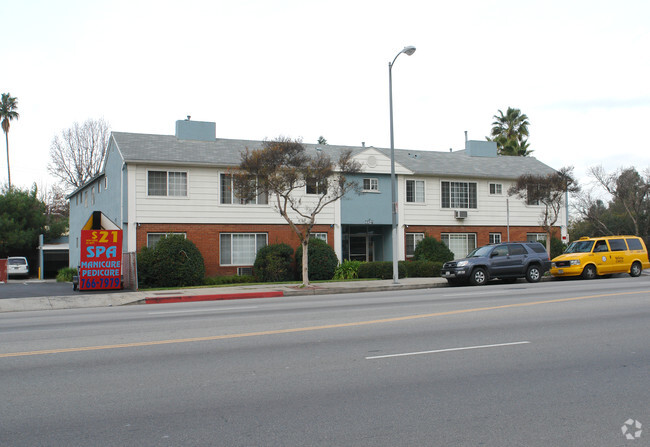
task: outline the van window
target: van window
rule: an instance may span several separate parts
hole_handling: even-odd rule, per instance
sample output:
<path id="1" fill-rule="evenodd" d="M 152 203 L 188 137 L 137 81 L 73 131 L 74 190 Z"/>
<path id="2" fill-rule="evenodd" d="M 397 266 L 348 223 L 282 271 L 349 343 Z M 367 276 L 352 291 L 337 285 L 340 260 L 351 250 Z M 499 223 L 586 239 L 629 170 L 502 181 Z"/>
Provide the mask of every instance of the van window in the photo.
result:
<path id="1" fill-rule="evenodd" d="M 596 242 L 593 252 L 595 253 L 600 252 L 605 252 L 609 251 L 607 244 L 605 240 L 600 240 Z"/>
<path id="2" fill-rule="evenodd" d="M 610 244 L 611 251 L 626 251 L 627 247 L 624 239 L 610 239 L 609 242 L 609 246 Z"/>
<path id="3" fill-rule="evenodd" d="M 628 246 L 630 250 L 643 250 L 643 247 L 639 239 L 633 238 L 630 238 L 626 239 Z"/>

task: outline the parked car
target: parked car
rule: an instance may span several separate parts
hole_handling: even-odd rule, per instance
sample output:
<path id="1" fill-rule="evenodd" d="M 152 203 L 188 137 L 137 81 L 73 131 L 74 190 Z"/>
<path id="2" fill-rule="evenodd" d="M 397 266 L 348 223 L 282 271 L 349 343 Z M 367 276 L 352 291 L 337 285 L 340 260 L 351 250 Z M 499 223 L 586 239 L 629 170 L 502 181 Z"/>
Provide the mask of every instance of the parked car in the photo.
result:
<path id="1" fill-rule="evenodd" d="M 553 259 L 550 274 L 557 277 L 581 276 L 586 279 L 593 279 L 600 275 L 619 273 L 628 273 L 633 277 L 639 277 L 643 269 L 650 268 L 647 250 L 643 240 L 635 236 L 610 236 L 606 237 L 590 238 L 584 237 L 571 243 L 563 254 Z"/>
<path id="2" fill-rule="evenodd" d="M 491 279 L 497 278 L 506 281 L 513 282 L 518 278 L 525 278 L 529 282 L 538 282 L 541 278 L 550 268 L 551 262 L 544 246 L 538 242 L 507 242 L 499 244 L 488 245 L 477 248 L 468 254 L 466 258 L 456 260 L 445 263 L 441 270 L 441 276 L 447 279 L 450 284 L 454 285 L 459 283 L 468 282 L 474 285 L 484 285 Z"/>
<path id="3" fill-rule="evenodd" d="M 7 272 L 8 276 L 29 276 L 29 267 L 27 259 L 24 257 L 7 257 Z"/>

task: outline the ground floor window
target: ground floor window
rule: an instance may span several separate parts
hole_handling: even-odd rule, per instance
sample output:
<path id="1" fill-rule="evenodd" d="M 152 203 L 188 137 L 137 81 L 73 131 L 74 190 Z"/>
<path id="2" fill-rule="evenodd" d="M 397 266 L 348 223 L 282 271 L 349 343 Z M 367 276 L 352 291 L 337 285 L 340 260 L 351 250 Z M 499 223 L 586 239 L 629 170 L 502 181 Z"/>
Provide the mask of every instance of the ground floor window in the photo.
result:
<path id="1" fill-rule="evenodd" d="M 184 233 L 147 233 L 147 247 L 152 248 L 163 238 L 169 235 L 180 235 L 186 238 L 186 234 Z"/>
<path id="2" fill-rule="evenodd" d="M 418 243 L 424 239 L 424 233 L 407 233 L 405 236 L 406 253 L 406 257 L 413 257 L 414 255 L 415 249 Z"/>
<path id="3" fill-rule="evenodd" d="M 267 233 L 220 233 L 220 265 L 253 265 L 256 257 L 257 251 L 261 248 L 267 245 L 268 236 Z"/>
<path id="4" fill-rule="evenodd" d="M 530 242 L 545 242 L 547 237 L 546 233 L 527 233 L 527 241 Z"/>
<path id="5" fill-rule="evenodd" d="M 492 244 L 497 244 L 501 243 L 502 239 L 501 238 L 501 233 L 490 233 L 489 236 L 489 243 Z"/>
<path id="6" fill-rule="evenodd" d="M 310 239 L 314 238 L 315 239 L 320 239 L 324 241 L 325 242 L 327 242 L 327 233 L 318 232 L 316 233 L 311 233 L 310 235 Z"/>
<path id="7" fill-rule="evenodd" d="M 455 259 L 464 258 L 472 250 L 476 248 L 476 233 L 441 233 L 441 239 L 454 254 Z"/>

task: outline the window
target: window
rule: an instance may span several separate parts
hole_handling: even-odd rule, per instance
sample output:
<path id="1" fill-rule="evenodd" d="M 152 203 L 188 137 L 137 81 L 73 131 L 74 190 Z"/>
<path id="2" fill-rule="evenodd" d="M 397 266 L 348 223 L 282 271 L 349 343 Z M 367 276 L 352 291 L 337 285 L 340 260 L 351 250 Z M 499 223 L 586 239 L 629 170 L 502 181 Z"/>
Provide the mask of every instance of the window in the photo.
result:
<path id="1" fill-rule="evenodd" d="M 501 233 L 490 233 L 489 236 L 489 243 L 492 244 L 497 244 L 501 243 Z"/>
<path id="2" fill-rule="evenodd" d="M 374 191 L 372 192 L 377 192 L 379 191 L 378 184 L 378 179 L 376 178 L 364 178 L 363 181 L 363 191 L 365 192 Z"/>
<path id="3" fill-rule="evenodd" d="M 313 194 L 317 195 L 326 194 L 327 190 L 327 181 L 318 182 L 314 179 L 307 179 L 305 183 L 306 185 L 306 194 Z"/>
<path id="4" fill-rule="evenodd" d="M 422 180 L 406 180 L 406 203 L 425 203 L 425 182 Z"/>
<path id="5" fill-rule="evenodd" d="M 83 192 L 84 196 L 84 205 L 87 209 L 88 205 L 88 192 L 87 190 Z"/>
<path id="6" fill-rule="evenodd" d="M 523 245 L 519 244 L 511 244 L 509 247 L 509 254 L 513 256 L 518 255 L 527 255 L 527 252 Z"/>
<path id="7" fill-rule="evenodd" d="M 94 205 L 95 203 L 95 189 L 93 185 L 91 188 L 91 205 Z"/>
<path id="8" fill-rule="evenodd" d="M 643 250 L 643 247 L 639 239 L 635 239 L 630 238 L 626 239 L 628 246 L 630 250 Z"/>
<path id="9" fill-rule="evenodd" d="M 609 242 L 610 247 L 611 251 L 625 251 L 627 250 L 627 246 L 624 239 L 610 239 Z"/>
<path id="10" fill-rule="evenodd" d="M 104 179 L 104 190 L 108 189 L 108 182 L 106 176 Z"/>
<path id="11" fill-rule="evenodd" d="M 267 245 L 267 233 L 222 233 L 220 236 L 220 265 L 253 265 L 256 257 L 257 251 L 261 248 Z"/>
<path id="12" fill-rule="evenodd" d="M 502 184 L 490 183 L 489 186 L 489 191 L 490 195 L 502 195 Z"/>
<path id="13" fill-rule="evenodd" d="M 152 248 L 163 238 L 169 235 L 180 235 L 186 238 L 186 234 L 184 233 L 147 233 L 147 247 Z"/>
<path id="14" fill-rule="evenodd" d="M 327 242 L 327 233 L 322 233 L 322 232 L 320 233 L 311 233 L 310 235 L 310 239 L 319 239 L 324 241 Z"/>
<path id="15" fill-rule="evenodd" d="M 406 257 L 413 257 L 414 255 L 415 249 L 418 243 L 424 239 L 424 233 L 408 233 L 405 235 L 406 249 Z"/>
<path id="16" fill-rule="evenodd" d="M 228 174 L 220 174 L 220 204 L 241 204 L 245 205 L 252 204 L 268 204 L 268 198 L 266 194 L 259 193 L 253 200 L 247 200 L 237 197 L 236 191 L 234 189 L 232 175 Z"/>
<path id="17" fill-rule="evenodd" d="M 443 232 L 441 239 L 454 254 L 455 259 L 464 258 L 472 250 L 476 248 L 476 233 L 450 233 L 444 234 Z"/>
<path id="18" fill-rule="evenodd" d="M 97 186 L 98 192 L 98 194 L 101 193 L 101 182 L 98 182 Z"/>
<path id="19" fill-rule="evenodd" d="M 441 184 L 441 198 L 442 208 L 468 208 L 477 209 L 477 184 L 473 182 L 455 182 L 443 181 Z"/>
<path id="20" fill-rule="evenodd" d="M 187 172 L 163 171 L 148 171 L 148 179 L 147 192 L 148 196 L 154 196 L 187 197 Z"/>
<path id="21" fill-rule="evenodd" d="M 527 235 L 527 239 L 525 239 L 529 242 L 545 242 L 546 240 L 546 233 L 528 233 Z"/>
<path id="22" fill-rule="evenodd" d="M 528 185 L 527 188 L 527 197 L 526 201 L 527 205 L 538 205 L 540 204 L 539 199 L 535 198 L 539 194 L 538 189 L 539 191 L 539 185 Z"/>

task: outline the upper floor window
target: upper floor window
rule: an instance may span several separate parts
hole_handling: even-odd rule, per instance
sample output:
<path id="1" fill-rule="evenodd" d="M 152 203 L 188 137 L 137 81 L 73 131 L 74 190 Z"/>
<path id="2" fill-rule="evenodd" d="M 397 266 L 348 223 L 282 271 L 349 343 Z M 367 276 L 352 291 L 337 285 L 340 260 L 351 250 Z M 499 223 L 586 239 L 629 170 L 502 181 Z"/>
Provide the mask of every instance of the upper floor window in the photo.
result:
<path id="1" fill-rule="evenodd" d="M 95 203 L 95 189 L 93 185 L 91 188 L 91 205 L 94 205 Z"/>
<path id="2" fill-rule="evenodd" d="M 502 195 L 502 184 L 492 183 L 490 183 L 489 186 L 489 191 L 490 195 Z"/>
<path id="3" fill-rule="evenodd" d="M 406 180 L 406 203 L 425 203 L 425 182 L 422 180 Z"/>
<path id="4" fill-rule="evenodd" d="M 306 183 L 306 194 L 321 195 L 327 193 L 327 181 L 316 182 L 316 179 L 307 179 L 305 183 Z"/>
<path id="5" fill-rule="evenodd" d="M 240 198 L 235 190 L 233 183 L 233 179 L 231 174 L 221 174 L 220 177 L 221 192 L 220 197 L 220 203 L 225 204 L 268 204 L 268 198 L 266 194 L 261 193 L 251 200 L 247 200 Z"/>
<path id="6" fill-rule="evenodd" d="M 187 197 L 187 172 L 171 171 L 148 171 L 148 175 L 147 192 L 148 196 L 162 196 Z"/>
<path id="7" fill-rule="evenodd" d="M 379 190 L 378 183 L 378 179 L 376 178 L 364 178 L 363 181 L 363 191 L 366 192 L 372 191 L 373 192 L 378 192 Z"/>
<path id="8" fill-rule="evenodd" d="M 477 184 L 474 182 L 457 182 L 443 181 L 441 184 L 441 198 L 442 208 L 466 208 L 477 209 Z"/>
<path id="9" fill-rule="evenodd" d="M 540 204 L 539 199 L 535 198 L 538 194 L 539 186 L 537 185 L 528 185 L 527 188 L 527 201 L 526 201 L 528 205 L 538 205 Z"/>

